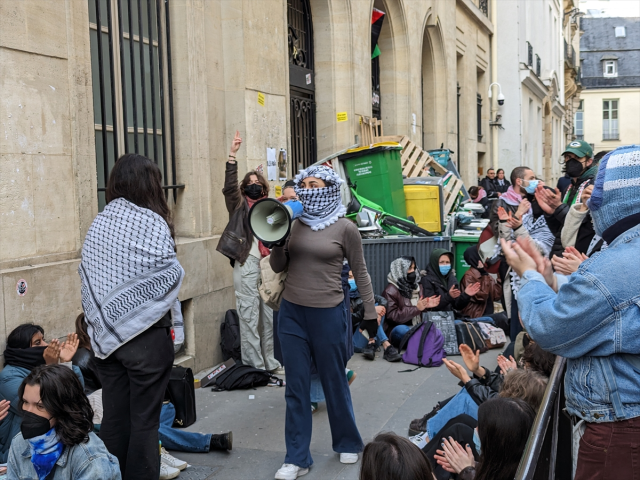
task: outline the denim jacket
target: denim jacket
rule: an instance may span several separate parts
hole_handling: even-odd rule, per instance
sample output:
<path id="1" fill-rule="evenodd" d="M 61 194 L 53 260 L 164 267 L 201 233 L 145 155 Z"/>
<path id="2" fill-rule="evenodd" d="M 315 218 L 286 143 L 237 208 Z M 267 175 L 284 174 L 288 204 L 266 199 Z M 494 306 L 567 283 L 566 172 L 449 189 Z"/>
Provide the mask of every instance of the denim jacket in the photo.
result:
<path id="1" fill-rule="evenodd" d="M 545 282 L 541 274 L 534 271 L 525 271 L 518 300 L 522 321 L 530 335 L 543 349 L 568 359 L 565 383 L 567 412 L 590 422 L 611 422 L 640 416 L 640 225 L 628 230 L 615 239 L 608 248 L 597 253 L 582 263 L 577 271 L 559 289 L 557 296 Z"/>
<path id="2" fill-rule="evenodd" d="M 56 464 L 53 480 L 122 480 L 118 461 L 113 455 L 109 454 L 104 444 L 92 431 L 87 443 L 78 444 L 70 448 L 66 446 Z M 7 480 L 33 480 L 39 478 L 32 463 L 29 443 L 23 439 L 21 432 L 12 441 L 7 467 Z"/>

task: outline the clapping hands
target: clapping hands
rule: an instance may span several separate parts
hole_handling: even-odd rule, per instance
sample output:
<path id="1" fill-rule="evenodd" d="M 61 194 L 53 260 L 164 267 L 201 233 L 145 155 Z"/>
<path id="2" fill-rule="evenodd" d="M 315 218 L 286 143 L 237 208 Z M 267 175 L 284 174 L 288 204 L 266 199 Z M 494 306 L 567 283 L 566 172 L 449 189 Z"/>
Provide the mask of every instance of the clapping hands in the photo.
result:
<path id="1" fill-rule="evenodd" d="M 564 275 L 570 275 L 576 271 L 577 271 L 581 263 L 589 258 L 587 255 L 579 252 L 573 247 L 567 247 L 563 253 L 563 257 L 554 256 L 551 262 L 555 271 Z"/>
<path id="2" fill-rule="evenodd" d="M 463 471 L 465 468 L 475 466 L 475 461 L 473 452 L 468 444 L 465 448 L 451 437 L 448 439 L 444 438 L 441 444 L 443 450 L 437 450 L 434 458 L 438 464 L 442 466 L 445 471 L 458 474 Z"/>
<path id="3" fill-rule="evenodd" d="M 65 363 L 71 361 L 77 350 L 79 344 L 79 340 L 76 333 L 69 333 L 66 340 L 61 345 L 57 338 L 53 338 L 43 353 L 43 356 L 47 365 L 57 364 L 59 362 Z"/>

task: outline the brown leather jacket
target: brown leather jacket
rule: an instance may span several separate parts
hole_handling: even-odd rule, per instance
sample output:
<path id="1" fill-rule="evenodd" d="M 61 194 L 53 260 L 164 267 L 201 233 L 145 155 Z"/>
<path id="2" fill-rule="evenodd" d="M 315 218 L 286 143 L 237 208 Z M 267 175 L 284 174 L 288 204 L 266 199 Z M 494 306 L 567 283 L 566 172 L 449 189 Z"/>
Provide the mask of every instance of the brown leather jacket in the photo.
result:
<path id="1" fill-rule="evenodd" d="M 480 282 L 481 287 L 477 294 L 473 296 L 467 306 L 462 310 L 462 314 L 471 318 L 475 318 L 482 317 L 485 313 L 486 306 L 488 298 L 491 297 L 493 301 L 497 301 L 501 299 L 502 293 L 501 283 L 499 277 L 497 282 L 489 275 L 482 275 L 477 268 L 470 268 L 464 275 L 461 281 L 461 290 L 474 283 Z"/>
<path id="2" fill-rule="evenodd" d="M 233 267 L 237 261 L 243 264 L 249 256 L 253 240 L 253 235 L 249 226 L 248 217 L 249 208 L 246 200 L 240 190 L 238 179 L 237 163 L 226 162 L 225 183 L 222 191 L 224 195 L 226 207 L 229 213 L 229 221 L 218 243 L 216 250 L 229 258 Z"/>
<path id="3" fill-rule="evenodd" d="M 385 289 L 382 295 L 387 301 L 386 311 L 384 323 L 384 330 L 387 335 L 398 325 L 405 324 L 415 317 L 421 315 L 421 311 L 415 306 L 411 305 L 411 299 L 402 296 L 398 289 L 393 284 L 389 283 Z M 420 284 L 420 297 L 423 297 L 423 288 Z"/>

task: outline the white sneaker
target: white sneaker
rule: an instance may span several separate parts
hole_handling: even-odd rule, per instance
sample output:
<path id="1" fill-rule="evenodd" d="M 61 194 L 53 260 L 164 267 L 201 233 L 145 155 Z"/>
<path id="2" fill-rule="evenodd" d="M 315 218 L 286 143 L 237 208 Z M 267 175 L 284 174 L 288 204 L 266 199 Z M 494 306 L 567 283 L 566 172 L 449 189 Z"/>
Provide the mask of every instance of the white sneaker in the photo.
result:
<path id="1" fill-rule="evenodd" d="M 409 437 L 409 440 L 421 449 L 422 449 L 427 445 L 428 441 L 427 433 L 425 432 L 423 433 Z"/>
<path id="2" fill-rule="evenodd" d="M 168 480 L 177 478 L 181 471 L 176 468 L 174 468 L 166 464 L 161 462 L 160 467 L 160 473 L 159 480 Z"/>
<path id="3" fill-rule="evenodd" d="M 275 473 L 275 479 L 280 480 L 294 480 L 301 476 L 305 475 L 309 472 L 309 468 L 301 468 L 296 465 L 292 464 L 285 464 Z"/>
<path id="4" fill-rule="evenodd" d="M 187 468 L 188 463 L 174 457 L 170 454 L 167 451 L 163 446 L 161 452 L 161 462 L 173 468 L 177 469 L 181 471 Z"/>
<path id="5" fill-rule="evenodd" d="M 340 453 L 340 462 L 344 464 L 352 464 L 357 463 L 358 459 L 358 454 L 356 453 Z"/>

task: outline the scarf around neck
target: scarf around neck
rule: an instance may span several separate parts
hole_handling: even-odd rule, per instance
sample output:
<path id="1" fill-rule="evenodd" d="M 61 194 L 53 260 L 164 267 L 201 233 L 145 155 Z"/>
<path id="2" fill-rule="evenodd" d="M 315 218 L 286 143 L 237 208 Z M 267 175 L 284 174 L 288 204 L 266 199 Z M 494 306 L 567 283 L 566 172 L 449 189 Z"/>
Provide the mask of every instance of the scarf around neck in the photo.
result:
<path id="1" fill-rule="evenodd" d="M 44 365 L 45 361 L 43 356 L 44 350 L 48 347 L 42 346 L 38 346 L 36 347 L 20 348 L 6 347 L 4 354 L 5 364 L 32 370 L 39 365 Z"/>
<path id="2" fill-rule="evenodd" d="M 54 426 L 47 433 L 27 440 L 29 444 L 31 456 L 31 461 L 38 476 L 38 480 L 44 480 L 49 474 L 64 450 L 64 446 L 60 440 L 55 430 Z"/>
<path id="3" fill-rule="evenodd" d="M 415 291 L 419 289 L 420 274 L 416 266 L 415 272 L 416 274 L 416 279 L 414 283 L 409 283 L 407 279 L 408 270 L 411 266 L 412 263 L 415 264 L 415 260 L 411 257 L 405 257 L 403 256 L 393 261 L 390 266 L 390 272 L 388 275 L 388 282 L 394 284 L 403 297 L 411 299 Z"/>
<path id="4" fill-rule="evenodd" d="M 473 203 L 480 203 L 481 200 L 487 196 L 487 194 L 485 190 L 483 189 L 481 189 L 478 194 L 478 195 L 474 201 L 473 199 Z"/>
<path id="5" fill-rule="evenodd" d="M 303 213 L 299 218 L 300 221 L 310 227 L 312 231 L 317 231 L 322 230 L 336 222 L 346 214 L 346 208 L 342 203 L 340 187 L 344 181 L 338 176 L 334 170 L 328 167 L 320 165 L 301 170 L 295 179 L 296 184 L 295 191 L 300 201 L 303 205 Z M 305 189 L 300 186 L 301 182 L 308 177 L 315 177 L 321 179 L 325 182 L 326 186 L 322 188 L 312 189 Z"/>
<path id="6" fill-rule="evenodd" d="M 521 195 L 515 192 L 513 186 L 509 186 L 506 192 L 500 196 L 500 199 L 504 201 L 509 205 L 513 206 L 517 206 L 521 203 L 522 199 Z"/>
<path id="7" fill-rule="evenodd" d="M 170 309 L 177 298 L 185 272 L 177 259 L 174 242 L 166 221 L 153 211 L 138 206 L 121 197 L 110 202 L 94 220 L 85 238 L 78 270 L 81 280 L 81 299 L 93 351 L 97 358 L 104 359 L 121 346 L 160 320 Z"/>

